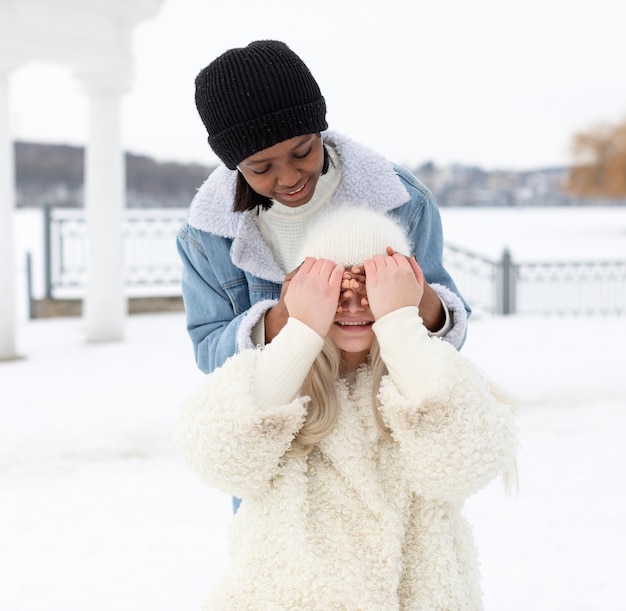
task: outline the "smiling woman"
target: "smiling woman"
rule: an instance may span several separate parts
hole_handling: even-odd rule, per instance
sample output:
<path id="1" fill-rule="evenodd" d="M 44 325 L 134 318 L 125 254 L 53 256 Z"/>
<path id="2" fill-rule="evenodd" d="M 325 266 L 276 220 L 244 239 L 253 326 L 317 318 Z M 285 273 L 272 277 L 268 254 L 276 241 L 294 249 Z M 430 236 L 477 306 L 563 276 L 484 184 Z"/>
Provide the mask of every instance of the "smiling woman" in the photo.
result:
<path id="1" fill-rule="evenodd" d="M 498 397 L 482 374 L 451 345 L 429 336 L 418 313 L 424 282 L 403 229 L 389 216 L 354 206 L 326 213 L 315 222 L 305 236 L 301 252 L 309 254 L 289 283 L 285 297 L 289 320 L 267 347 L 243 350 L 210 374 L 184 410 L 175 438 L 193 469 L 210 485 L 243 499 L 232 528 L 231 563 L 206 604 L 206 609 L 271 608 L 278 600 L 282 608 L 479 609 L 481 596 L 473 541 L 461 511 L 462 501 L 505 472 L 514 470 L 516 437 L 511 408 Z M 361 262 L 365 298 L 354 292 L 342 301 L 342 281 L 347 263 Z"/>
<path id="2" fill-rule="evenodd" d="M 313 197 L 319 177 L 328 170 L 328 157 L 319 134 L 307 134 L 281 142 L 243 160 L 237 167 L 240 173 L 238 178 L 237 191 L 234 209 L 240 211 L 256 208 L 256 201 L 252 193 L 262 197 L 261 206 L 266 209 L 270 207 L 272 199 L 288 207 L 296 207 L 308 203 Z"/>
<path id="3" fill-rule="evenodd" d="M 389 263 L 396 276 L 393 280 L 391 274 L 384 276 L 396 284 L 392 287 L 377 289 L 392 291 L 386 298 L 384 311 L 380 304 L 376 304 L 378 317 L 387 312 L 405 305 L 419 305 L 423 292 L 423 276 L 415 263 L 416 274 L 407 260 L 411 253 L 408 237 L 400 226 L 366 208 L 349 206 L 327 213 L 314 222 L 304 239 L 299 255 L 304 262 L 290 283 L 285 299 L 290 315 L 298 318 L 298 311 L 294 312 L 292 300 L 292 285 L 301 281 L 303 272 L 309 274 L 314 260 L 330 258 L 341 270 L 359 270 L 359 275 L 349 274 L 351 279 L 358 278 L 357 286 L 350 282 L 343 282 L 333 323 L 329 328 L 316 329 L 321 336 L 328 335 L 341 354 L 342 370 L 354 371 L 367 360 L 374 338 L 373 325 L 376 318 L 371 308 L 367 289 L 371 282 L 376 287 L 376 272 L 384 266 L 383 261 Z M 396 259 L 390 258 L 370 260 L 373 255 L 385 254 L 388 248 L 398 253 Z M 310 309 L 310 303 L 304 303 L 300 305 L 305 310 Z M 311 313 L 303 312 L 303 316 L 310 318 Z"/>
<path id="4" fill-rule="evenodd" d="M 226 51 L 201 70 L 195 80 L 195 104 L 206 129 L 209 144 L 224 163 L 212 173 L 193 200 L 187 221 L 178 234 L 178 248 L 183 264 L 183 292 L 190 334 L 199 368 L 208 373 L 242 348 L 270 343 L 287 322 L 288 314 L 283 297 L 293 272 L 301 262 L 298 253 L 308 226 L 326 211 L 359 200 L 368 208 L 382 212 L 391 211 L 410 233 L 410 249 L 422 266 L 426 280 L 419 308 L 426 327 L 459 348 L 465 339 L 468 309 L 441 261 L 442 235 L 438 209 L 431 192 L 410 173 L 350 139 L 328 130 L 325 100 L 311 72 L 298 55 L 281 41 L 263 40 Z M 350 297 L 360 274 L 353 272 L 356 278 L 343 276 L 348 285 L 344 298 Z"/>

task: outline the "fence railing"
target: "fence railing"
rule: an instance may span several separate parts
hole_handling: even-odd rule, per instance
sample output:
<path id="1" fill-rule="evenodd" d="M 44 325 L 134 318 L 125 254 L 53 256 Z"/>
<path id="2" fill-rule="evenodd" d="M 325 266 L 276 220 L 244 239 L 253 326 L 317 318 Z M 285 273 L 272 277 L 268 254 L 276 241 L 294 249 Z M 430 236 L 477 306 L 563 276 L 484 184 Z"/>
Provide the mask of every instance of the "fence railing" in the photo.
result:
<path id="1" fill-rule="evenodd" d="M 167 296 L 180 294 L 181 262 L 176 251 L 175 236 L 186 217 L 187 209 L 126 209 L 123 230 L 124 266 L 124 280 L 126 295 L 131 296 Z M 49 208 L 44 209 L 44 275 L 45 295 L 48 299 L 82 297 L 86 279 L 85 246 L 85 221 L 83 209 Z"/>
<path id="2" fill-rule="evenodd" d="M 493 314 L 558 315 L 626 315 L 626 260 L 598 261 L 514 262 L 509 251 L 505 250 L 497 261 L 447 243 L 444 250 L 444 263 L 475 313 Z"/>
<path id="3" fill-rule="evenodd" d="M 626 261 L 515 262 L 507 249 L 495 260 L 447 243 L 444 249 L 444 263 L 476 314 L 585 315 L 626 315 Z M 175 237 L 188 212 L 184 209 L 127 209 L 123 231 L 126 291 L 128 296 L 164 296 L 180 294 L 181 265 L 175 246 Z M 47 298 L 82 297 L 85 284 L 85 236 L 84 209 L 48 208 L 44 216 L 45 270 L 45 292 Z"/>

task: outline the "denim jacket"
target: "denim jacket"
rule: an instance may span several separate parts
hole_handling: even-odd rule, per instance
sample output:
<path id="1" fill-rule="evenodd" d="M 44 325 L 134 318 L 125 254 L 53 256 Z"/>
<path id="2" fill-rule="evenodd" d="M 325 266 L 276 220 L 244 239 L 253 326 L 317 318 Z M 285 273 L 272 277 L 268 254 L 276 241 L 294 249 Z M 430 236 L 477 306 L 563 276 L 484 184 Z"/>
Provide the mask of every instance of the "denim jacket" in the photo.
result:
<path id="1" fill-rule="evenodd" d="M 278 300 L 285 273 L 281 270 L 263 239 L 254 219 L 255 211 L 232 212 L 237 173 L 221 165 L 209 176 L 192 201 L 187 219 L 177 235 L 177 248 L 183 263 L 182 290 L 187 322 L 187 329 L 192 341 L 198 368 L 207 373 L 222 365 L 227 358 L 243 349 L 252 347 L 251 332 L 255 325 Z M 408 171 L 391 163 L 377 153 L 335 132 L 322 133 L 323 138 L 341 157 L 343 164 L 343 176 L 330 206 L 365 205 L 397 217 L 406 228 L 413 244 L 414 252 L 427 280 L 446 305 L 452 319 L 452 327 L 443 339 L 460 348 L 465 339 L 469 309 L 442 263 L 443 238 L 440 215 L 434 198 L 430 191 Z"/>

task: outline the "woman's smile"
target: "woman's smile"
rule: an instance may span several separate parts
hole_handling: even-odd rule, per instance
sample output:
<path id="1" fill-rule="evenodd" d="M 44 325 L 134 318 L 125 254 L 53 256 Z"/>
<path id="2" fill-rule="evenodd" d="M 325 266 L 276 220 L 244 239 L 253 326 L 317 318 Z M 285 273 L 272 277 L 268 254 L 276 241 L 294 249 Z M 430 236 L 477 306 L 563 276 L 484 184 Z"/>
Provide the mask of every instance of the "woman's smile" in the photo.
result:
<path id="1" fill-rule="evenodd" d="M 280 192 L 275 192 L 273 198 L 284 205 L 291 206 L 299 202 L 303 199 L 307 199 L 309 195 L 309 191 L 308 187 L 311 181 L 307 180 L 294 189 Z"/>
<path id="2" fill-rule="evenodd" d="M 359 332 L 370 329 L 374 321 L 368 320 L 339 320 L 334 323 L 346 332 Z"/>

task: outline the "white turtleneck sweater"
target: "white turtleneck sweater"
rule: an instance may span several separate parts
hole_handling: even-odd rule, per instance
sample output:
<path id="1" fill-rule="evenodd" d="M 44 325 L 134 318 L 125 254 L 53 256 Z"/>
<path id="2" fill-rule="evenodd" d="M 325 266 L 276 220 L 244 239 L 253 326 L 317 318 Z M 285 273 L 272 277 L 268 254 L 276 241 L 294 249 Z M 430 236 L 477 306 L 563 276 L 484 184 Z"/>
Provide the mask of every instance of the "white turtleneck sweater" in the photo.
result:
<path id="1" fill-rule="evenodd" d="M 298 261 L 297 257 L 306 231 L 311 222 L 315 218 L 327 207 L 341 182 L 343 163 L 337 154 L 330 146 L 326 145 L 330 158 L 329 168 L 326 174 L 320 176 L 313 197 L 308 203 L 295 207 L 286 206 L 273 199 L 271 209 L 261 211 L 256 217 L 256 222 L 263 237 L 269 246 L 278 264 L 286 274 L 294 270 L 303 261 Z"/>
<path id="2" fill-rule="evenodd" d="M 333 148 L 326 144 L 330 160 L 328 171 L 319 178 L 313 197 L 308 203 L 295 207 L 290 207 L 273 200 L 271 208 L 261 211 L 256 217 L 256 221 L 261 233 L 271 250 L 277 263 L 286 274 L 295 269 L 302 262 L 297 260 L 301 244 L 307 228 L 313 219 L 317 217 L 329 204 L 342 179 L 343 163 Z M 255 346 L 265 345 L 265 322 L 263 316 L 251 330 L 251 338 Z"/>

